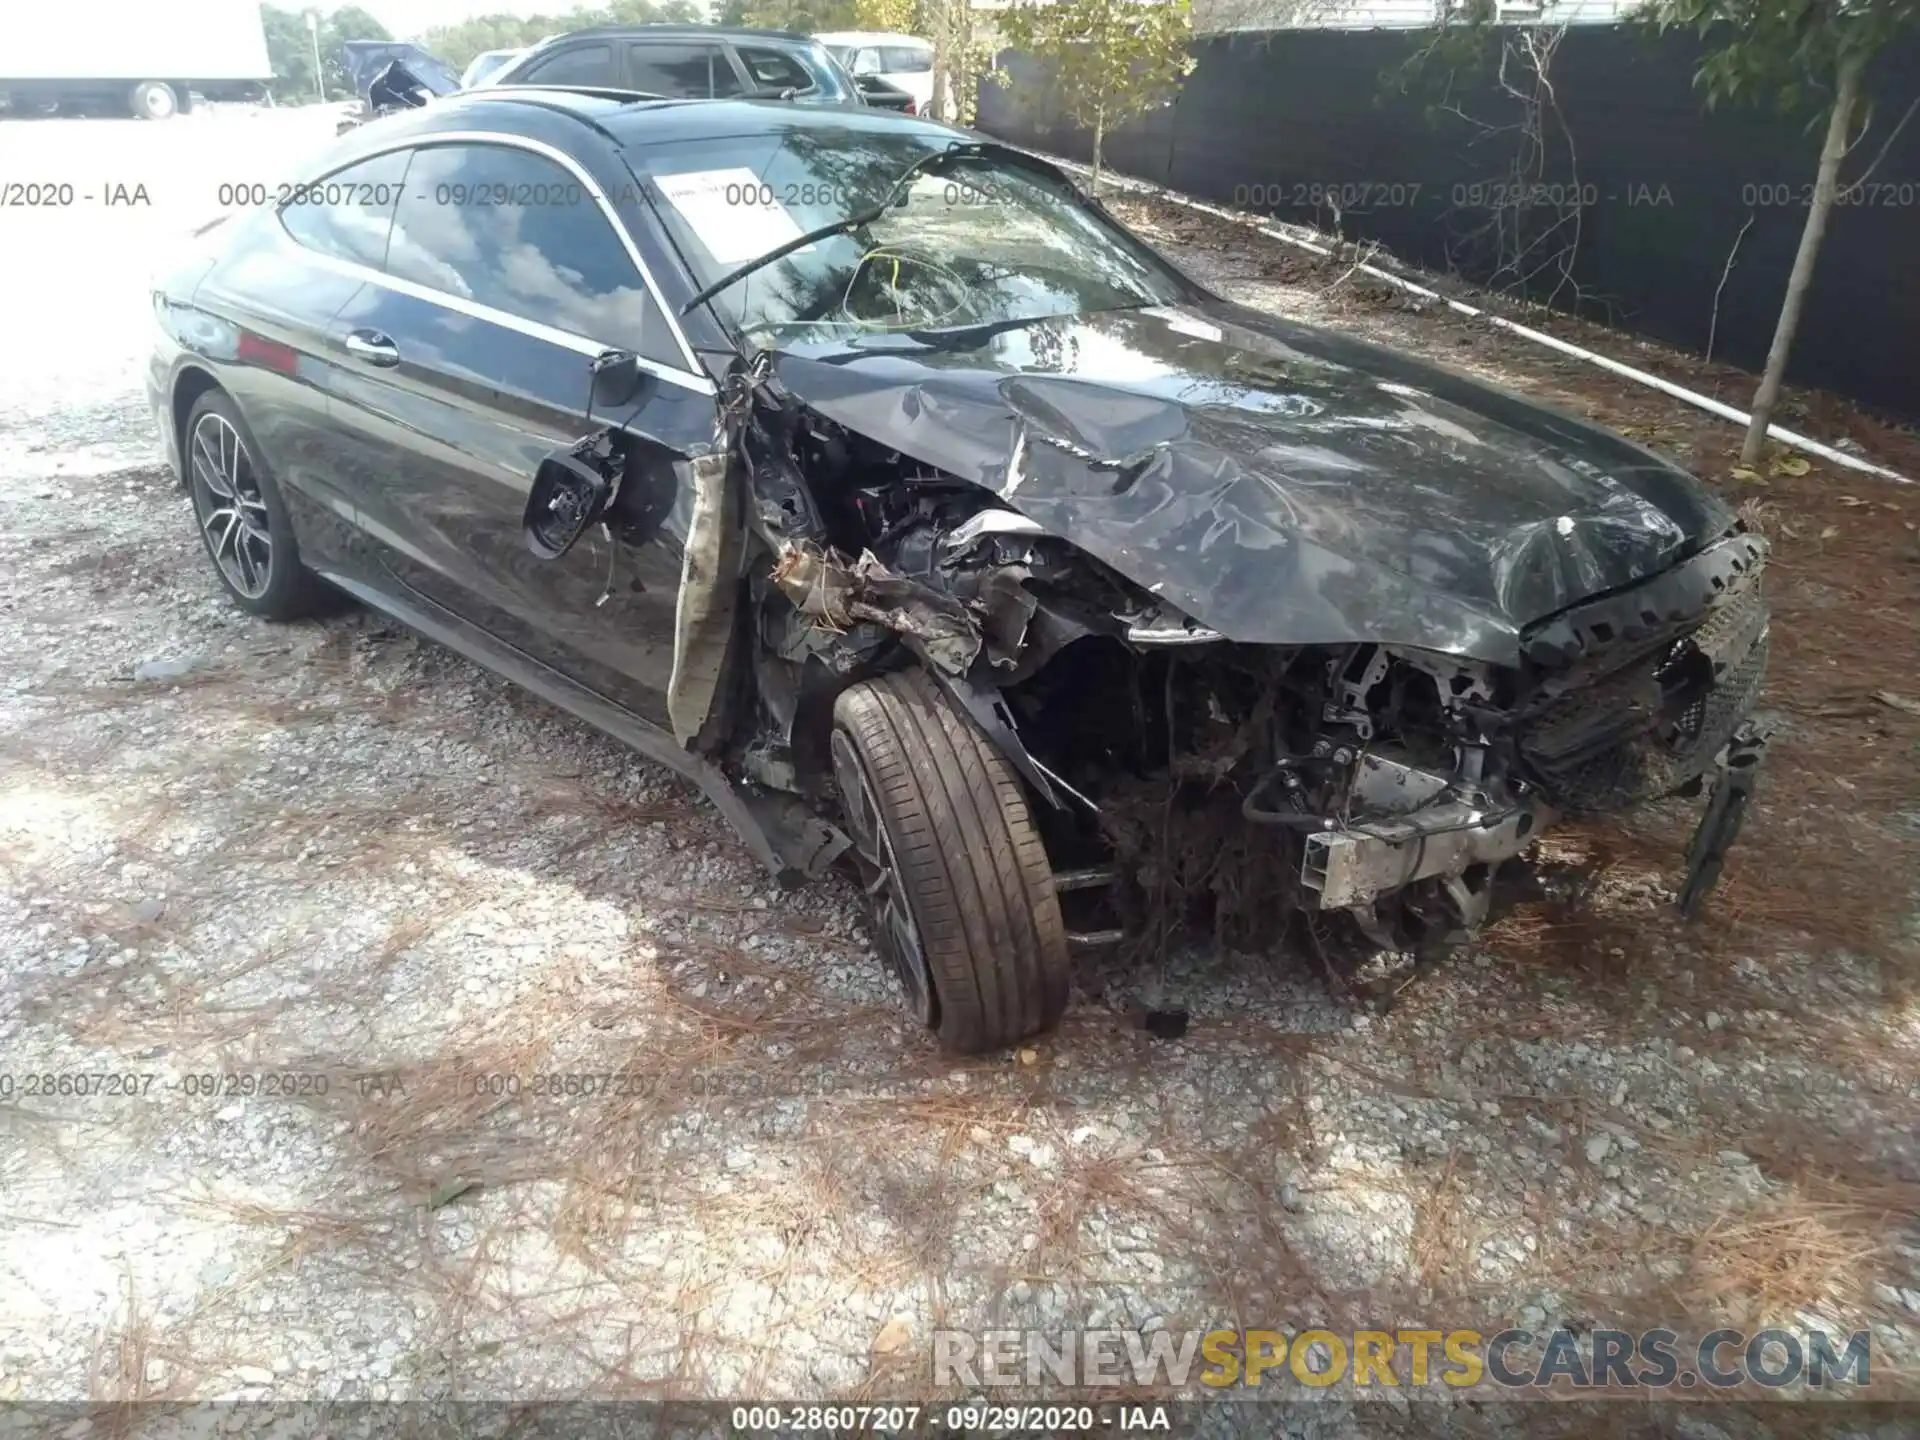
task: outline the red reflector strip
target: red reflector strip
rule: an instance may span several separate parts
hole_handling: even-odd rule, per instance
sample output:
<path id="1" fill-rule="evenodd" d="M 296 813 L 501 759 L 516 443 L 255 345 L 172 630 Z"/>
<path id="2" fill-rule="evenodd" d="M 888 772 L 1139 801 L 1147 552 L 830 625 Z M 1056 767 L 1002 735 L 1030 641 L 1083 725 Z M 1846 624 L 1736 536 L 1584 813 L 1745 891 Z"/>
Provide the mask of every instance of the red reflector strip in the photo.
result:
<path id="1" fill-rule="evenodd" d="M 287 375 L 296 374 L 300 365 L 298 352 L 285 344 L 267 339 L 251 332 L 241 331 L 237 346 L 237 358 L 244 363 L 254 363 L 263 368 Z"/>

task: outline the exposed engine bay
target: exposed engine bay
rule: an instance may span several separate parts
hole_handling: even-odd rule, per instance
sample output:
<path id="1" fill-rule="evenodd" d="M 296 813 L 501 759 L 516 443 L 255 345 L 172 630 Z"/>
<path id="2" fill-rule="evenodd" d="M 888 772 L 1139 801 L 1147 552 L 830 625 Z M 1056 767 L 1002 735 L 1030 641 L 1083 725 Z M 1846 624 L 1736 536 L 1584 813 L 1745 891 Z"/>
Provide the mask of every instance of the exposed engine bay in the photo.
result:
<path id="1" fill-rule="evenodd" d="M 1467 937 L 1488 919 L 1495 875 L 1560 816 L 1611 813 L 1708 783 L 1719 802 L 1702 827 L 1682 901 L 1694 905 L 1717 873 L 1762 741 L 1743 730 L 1766 664 L 1768 614 L 1759 589 L 1766 544 L 1737 527 L 1653 580 L 1580 603 L 1526 629 L 1517 667 L 1387 643 L 1240 644 L 1205 627 L 975 483 L 931 468 L 789 400 L 755 408 L 739 433 L 750 482 L 748 529 L 762 543 L 749 565 L 759 715 L 741 763 L 757 784 L 809 794 L 828 773 L 824 720 L 834 692 L 854 680 L 909 664 L 924 666 L 991 737 L 1025 782 L 1062 892 L 1079 892 L 1077 940 L 1160 948 L 1184 932 L 1240 948 L 1273 943 L 1300 917 L 1338 911 L 1373 945 L 1408 951 Z"/>

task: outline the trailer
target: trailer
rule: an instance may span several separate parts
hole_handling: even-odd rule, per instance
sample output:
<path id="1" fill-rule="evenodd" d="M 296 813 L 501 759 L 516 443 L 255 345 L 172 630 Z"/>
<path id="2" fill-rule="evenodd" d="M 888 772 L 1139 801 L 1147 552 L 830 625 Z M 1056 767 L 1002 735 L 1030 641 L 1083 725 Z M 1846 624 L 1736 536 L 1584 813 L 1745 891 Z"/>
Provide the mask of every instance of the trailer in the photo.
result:
<path id="1" fill-rule="evenodd" d="M 24 4 L 6 17 L 6 42 L 0 46 L 0 103 L 13 115 L 97 110 L 163 120 L 191 108 L 195 95 L 212 100 L 261 99 L 272 76 L 259 4 L 254 0 L 93 0 L 71 9 L 55 3 Z"/>

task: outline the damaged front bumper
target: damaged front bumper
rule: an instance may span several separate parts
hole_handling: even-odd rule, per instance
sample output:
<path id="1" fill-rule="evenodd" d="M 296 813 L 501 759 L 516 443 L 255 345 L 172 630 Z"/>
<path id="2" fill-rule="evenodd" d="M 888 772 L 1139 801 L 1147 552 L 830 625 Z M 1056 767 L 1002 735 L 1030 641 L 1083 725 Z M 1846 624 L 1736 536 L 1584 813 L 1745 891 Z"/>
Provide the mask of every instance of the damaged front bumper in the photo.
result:
<path id="1" fill-rule="evenodd" d="M 1381 897 L 1423 880 L 1440 880 L 1468 922 L 1483 914 L 1486 888 L 1481 879 L 1502 862 L 1516 858 L 1557 819 L 1555 812 L 1535 799 L 1491 807 L 1478 799 L 1447 797 L 1407 815 L 1355 825 L 1335 825 L 1306 835 L 1301 877 L 1303 888 L 1321 910 L 1371 906 Z M 1675 905 L 1683 916 L 1694 919 L 1717 884 L 1754 794 L 1770 733 L 1749 721 L 1729 740 L 1703 784 L 1708 797 L 1690 845 Z"/>
<path id="2" fill-rule="evenodd" d="M 1680 912 L 1689 919 L 1696 918 L 1702 904 L 1718 882 L 1726 858 L 1740 830 L 1755 788 L 1770 733 L 1750 720 L 1742 725 L 1717 759 L 1708 785 L 1708 801 L 1689 847 L 1687 866 L 1677 901 Z"/>

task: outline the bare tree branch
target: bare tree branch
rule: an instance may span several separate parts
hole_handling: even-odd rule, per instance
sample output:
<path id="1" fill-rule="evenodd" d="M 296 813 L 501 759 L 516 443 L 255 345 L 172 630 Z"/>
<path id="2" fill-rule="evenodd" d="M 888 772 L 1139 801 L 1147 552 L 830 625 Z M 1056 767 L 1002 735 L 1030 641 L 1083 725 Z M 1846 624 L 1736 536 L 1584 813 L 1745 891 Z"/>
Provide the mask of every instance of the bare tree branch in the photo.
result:
<path id="1" fill-rule="evenodd" d="M 1738 233 L 1726 259 L 1722 274 L 1714 292 L 1704 358 L 1710 361 L 1713 354 L 1721 296 L 1736 260 L 1738 250 L 1745 236 L 1755 223 L 1757 212 L 1751 212 Z"/>
<path id="2" fill-rule="evenodd" d="M 1847 197 L 1866 182 L 1884 159 L 1892 145 L 1920 105 L 1920 96 L 1916 96 L 1881 146 L 1879 152 L 1861 175 L 1840 190 L 1840 199 L 1844 202 Z M 1866 131 L 1864 126 L 1861 135 L 1855 138 L 1854 146 L 1864 138 Z M 1855 147 L 1849 145 L 1849 152 Z"/>

